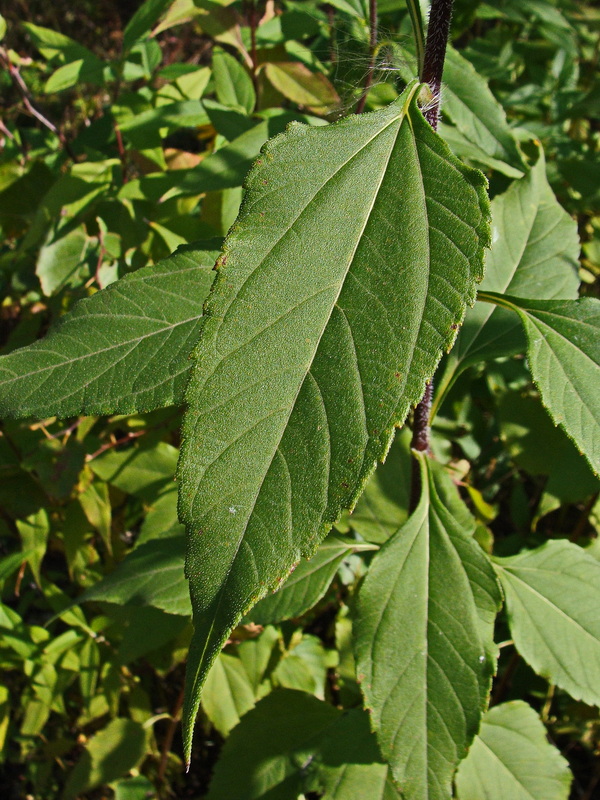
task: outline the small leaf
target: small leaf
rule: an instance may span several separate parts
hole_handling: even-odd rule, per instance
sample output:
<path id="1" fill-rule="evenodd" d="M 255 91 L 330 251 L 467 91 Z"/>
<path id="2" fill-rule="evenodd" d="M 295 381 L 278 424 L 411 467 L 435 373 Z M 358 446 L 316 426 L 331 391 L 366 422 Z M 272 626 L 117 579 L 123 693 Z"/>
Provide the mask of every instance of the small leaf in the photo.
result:
<path id="1" fill-rule="evenodd" d="M 214 48 L 212 59 L 213 75 L 218 101 L 224 105 L 232 108 L 239 107 L 243 109 L 249 114 L 253 111 L 256 104 L 256 97 L 252 81 L 248 73 L 240 63 L 232 56 L 219 48 Z"/>
<path id="2" fill-rule="evenodd" d="M 232 628 L 258 599 L 275 587 L 302 555 L 309 557 L 344 508 L 353 506 L 376 462 L 386 454 L 394 429 L 417 402 L 474 294 L 487 238 L 488 206 L 483 175 L 458 163 L 425 121 L 415 102 L 415 85 L 387 109 L 319 128 L 296 125 L 267 145 L 248 178 L 243 208 L 229 235 L 207 306 L 208 313 L 187 398 L 180 463 L 180 515 L 188 530 L 189 546 L 186 568 L 193 598 L 195 633 L 188 662 L 187 695 L 184 713 L 187 756 L 202 682 L 209 667 Z"/>
<path id="3" fill-rule="evenodd" d="M 528 339 L 527 357 L 533 379 L 539 389 L 542 400 L 556 424 L 560 424 L 585 456 L 596 474 L 600 474 L 600 300 L 586 297 L 578 300 L 539 301 L 482 293 L 482 299 L 510 308 L 519 314 Z"/>
<path id="4" fill-rule="evenodd" d="M 444 64 L 444 81 L 443 112 L 448 115 L 461 133 L 491 157 L 506 162 L 514 167 L 523 169 L 523 161 L 512 133 L 507 123 L 504 111 L 490 90 L 486 80 L 479 75 L 470 61 L 449 45 Z"/>
<path id="5" fill-rule="evenodd" d="M 412 457 L 410 449 L 411 432 L 407 427 L 396 434 L 384 463 L 378 466 L 367 485 L 348 521 L 352 528 L 368 541 L 379 544 L 385 542 L 407 520 L 410 500 L 410 479 L 412 463 Z"/>
<path id="6" fill-rule="evenodd" d="M 0 358 L 0 411 L 3 415 L 17 417 L 35 416 L 43 418 L 53 415 L 64 417 L 82 414 L 129 413 L 180 403 L 191 364 L 187 357 L 197 338 L 203 302 L 211 282 L 215 251 L 189 245 L 156 266 L 146 267 L 114 283 L 91 297 L 77 303 L 70 312 L 60 319 L 44 339 Z"/>
<path id="7" fill-rule="evenodd" d="M 129 21 L 123 33 L 123 50 L 126 54 L 133 46 L 137 42 L 149 32 L 161 15 L 174 0 L 146 0 L 136 11 Z"/>
<path id="8" fill-rule="evenodd" d="M 191 615 L 191 609 L 188 586 L 183 574 L 183 567 L 185 551 L 185 541 L 183 537 L 175 536 L 152 540 L 141 545 L 125 557 L 110 574 L 95 584 L 80 597 L 76 602 L 98 601 L 139 606 L 153 606 L 170 614 L 186 616 Z"/>
<path id="9" fill-rule="evenodd" d="M 572 777 L 567 762 L 547 740 L 545 728 L 532 708 L 522 701 L 512 701 L 490 709 L 483 718 L 480 733 L 476 736 L 467 758 L 461 763 L 456 778 L 457 800 L 542 800 L 568 800 Z"/>
<path id="10" fill-rule="evenodd" d="M 500 602 L 499 589 L 489 561 L 472 536 L 476 524 L 442 469 L 420 456 L 423 492 L 418 507 L 402 528 L 384 544 L 372 563 L 358 595 L 354 626 L 357 673 L 384 758 L 388 761 L 405 800 L 440 800 L 450 798 L 453 773 L 459 761 L 465 756 L 487 702 L 492 675 L 495 670 L 494 621 Z"/>
<path id="11" fill-rule="evenodd" d="M 79 270 L 85 262 L 85 258 L 90 241 L 83 228 L 79 228 L 59 238 L 44 245 L 39 252 L 35 270 L 45 295 L 50 296 L 66 286 L 79 283 Z"/>
<path id="12" fill-rule="evenodd" d="M 324 114 L 334 109 L 340 102 L 340 98 L 330 81 L 320 72 L 312 72 L 303 64 L 299 62 L 286 62 L 278 63 L 268 62 L 264 68 L 268 79 L 279 92 L 295 103 L 308 109 L 314 113 Z"/>
<path id="13" fill-rule="evenodd" d="M 236 655 L 223 652 L 217 658 L 208 674 L 202 699 L 202 707 L 208 718 L 222 736 L 227 737 L 232 729 L 239 723 L 241 717 L 255 706 L 255 694 L 242 662 Z"/>
<path id="14" fill-rule="evenodd" d="M 260 625 L 265 625 L 301 616 L 313 607 L 325 594 L 341 562 L 351 553 L 356 550 L 369 550 L 376 549 L 371 545 L 358 543 L 331 534 L 322 544 L 310 560 L 303 559 L 279 589 L 273 594 L 262 599 L 251 610 L 247 616 L 248 620 Z"/>
<path id="15" fill-rule="evenodd" d="M 145 754 L 146 734 L 142 725 L 130 719 L 117 718 L 109 722 L 107 726 L 89 739 L 78 761 L 68 776 L 62 797 L 66 800 L 73 800 L 87 790 L 109 783 L 124 776 L 141 761 Z"/>
<path id="16" fill-rule="evenodd" d="M 600 563 L 578 546 L 565 541 L 550 541 L 535 550 L 527 551 L 513 557 L 494 559 L 505 594 L 509 624 L 516 648 L 534 670 L 578 699 L 592 705 L 600 705 L 600 619 L 596 611 L 600 605 Z"/>

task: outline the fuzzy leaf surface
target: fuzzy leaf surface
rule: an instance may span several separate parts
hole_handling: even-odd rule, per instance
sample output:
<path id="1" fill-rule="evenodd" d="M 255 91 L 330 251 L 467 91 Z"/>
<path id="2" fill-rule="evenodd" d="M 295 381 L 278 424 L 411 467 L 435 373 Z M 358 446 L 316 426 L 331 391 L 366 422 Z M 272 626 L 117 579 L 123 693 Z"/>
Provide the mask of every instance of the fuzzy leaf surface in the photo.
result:
<path id="1" fill-rule="evenodd" d="M 520 317 L 528 340 L 527 357 L 533 379 L 540 392 L 542 400 L 556 424 L 560 424 L 588 461 L 596 474 L 600 474 L 600 299 L 586 297 L 576 300 L 529 300 L 524 298 L 504 297 L 485 293 L 485 299 L 516 311 Z"/>
<path id="2" fill-rule="evenodd" d="M 512 557 L 496 559 L 496 565 L 506 598 L 509 625 L 518 651 L 536 672 L 567 691 L 574 697 L 592 705 L 600 705 L 600 621 L 598 613 L 600 602 L 600 563 L 578 546 L 566 541 L 550 541 L 536 549 Z"/>
<path id="3" fill-rule="evenodd" d="M 394 428 L 418 400 L 444 349 L 448 348 L 481 276 L 483 248 L 488 241 L 488 206 L 483 175 L 460 164 L 421 116 L 412 86 L 389 108 L 320 128 L 296 125 L 267 144 L 249 176 L 243 206 L 218 262 L 220 269 L 206 307 L 207 317 L 196 353 L 197 364 L 188 390 L 179 473 L 180 516 L 188 530 L 187 574 L 190 579 L 195 628 L 188 665 L 187 694 L 184 713 L 187 754 L 202 680 L 232 627 L 255 602 L 278 585 L 302 556 L 310 556 L 342 510 L 353 506 L 376 462 L 387 452 Z"/>
<path id="4" fill-rule="evenodd" d="M 203 305 L 213 277 L 212 267 L 219 251 L 191 245 L 180 248 L 173 256 L 155 265 L 141 269 L 78 303 L 56 323 L 45 338 L 0 358 L 0 415 L 16 417 L 65 417 L 83 414 L 132 413 L 181 403 L 191 364 L 189 355 L 197 340 Z"/>
<path id="5" fill-rule="evenodd" d="M 388 761 L 406 800 L 450 800 L 453 774 L 477 732 L 495 668 L 494 619 L 500 603 L 499 589 L 490 562 L 471 535 L 476 525 L 444 470 L 421 456 L 422 496 L 416 511 L 374 558 L 359 594 L 354 625 L 357 673 L 384 758 Z"/>

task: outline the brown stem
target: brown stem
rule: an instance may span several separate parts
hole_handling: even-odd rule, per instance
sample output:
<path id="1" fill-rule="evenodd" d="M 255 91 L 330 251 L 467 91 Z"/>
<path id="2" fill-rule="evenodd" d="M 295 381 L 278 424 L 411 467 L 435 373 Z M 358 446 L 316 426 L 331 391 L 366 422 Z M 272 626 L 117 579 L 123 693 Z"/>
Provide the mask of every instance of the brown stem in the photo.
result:
<path id="1" fill-rule="evenodd" d="M 377 43 L 377 32 L 378 28 L 377 11 L 377 0 L 370 0 L 370 16 L 369 29 L 370 33 L 369 37 L 370 59 L 367 74 L 363 91 L 357 105 L 355 113 L 359 114 L 363 112 L 367 97 L 369 91 L 373 82 L 375 63 L 375 51 Z"/>
<path id="2" fill-rule="evenodd" d="M 453 0 L 432 0 L 429 21 L 421 79 L 428 84 L 433 96 L 423 114 L 434 130 L 437 130 L 440 104 L 440 93 L 444 62 L 450 27 L 453 4 Z M 424 395 L 414 412 L 413 432 L 411 448 L 426 453 L 429 449 L 430 417 L 433 394 L 433 379 L 425 387 Z M 414 512 L 420 496 L 420 472 L 418 462 L 413 458 L 411 474 L 411 488 L 410 509 Z"/>
<path id="3" fill-rule="evenodd" d="M 157 774 L 159 783 L 164 782 L 165 773 L 168 760 L 168 756 L 171 748 L 175 732 L 180 721 L 182 708 L 184 700 L 184 689 L 182 689 L 177 699 L 166 734 L 163 741 L 161 751 L 161 758 Z"/>

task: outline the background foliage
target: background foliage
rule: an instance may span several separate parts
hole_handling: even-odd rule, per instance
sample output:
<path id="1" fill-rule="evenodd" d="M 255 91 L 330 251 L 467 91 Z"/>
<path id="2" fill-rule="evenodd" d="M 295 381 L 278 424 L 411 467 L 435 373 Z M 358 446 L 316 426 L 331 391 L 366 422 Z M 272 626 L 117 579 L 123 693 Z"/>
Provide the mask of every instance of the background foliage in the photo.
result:
<path id="1" fill-rule="evenodd" d="M 188 590 L 182 574 L 184 543 L 173 484 L 187 371 L 180 354 L 189 352 L 220 242 L 238 213 L 244 177 L 264 142 L 296 119 L 319 127 L 350 112 L 360 97 L 370 58 L 366 2 L 353 0 L 262 3 L 148 0 L 143 4 L 15 4 L 0 23 L 3 98 L 0 167 L 2 378 L 10 385 L 15 363 L 10 354 L 40 337 L 69 310 L 74 312 L 40 345 L 56 357 L 48 384 L 19 379 L 10 390 L 32 417 L 50 402 L 62 420 L 3 421 L 0 439 L 1 629 L 0 660 L 7 678 L 0 690 L 0 781 L 8 797 L 101 797 L 111 788 L 117 798 L 168 797 L 317 797 L 398 797 L 363 713 L 350 634 L 360 580 L 367 594 L 379 571 L 373 553 L 408 519 L 409 436 L 402 430 L 353 513 L 343 518 L 310 563 L 303 561 L 279 592 L 260 601 L 220 654 L 204 687 L 191 774 L 183 777 L 180 729 L 184 663 L 191 634 Z M 598 694 L 598 641 L 578 640 L 570 622 L 598 602 L 599 481 L 564 431 L 555 427 L 524 364 L 525 340 L 513 311 L 480 302 L 469 316 L 440 373 L 432 447 L 442 469 L 428 475 L 431 497 L 448 494 L 451 475 L 472 515 L 465 521 L 461 504 L 453 512 L 494 560 L 507 602 L 495 626 L 500 658 L 490 711 L 455 784 L 461 800 L 501 789 L 500 797 L 593 798 L 600 783 Z M 594 7 L 566 1 L 457 3 L 445 80 L 442 133 L 456 154 L 489 177 L 496 244 L 488 258 L 483 290 L 531 300 L 518 306 L 529 335 L 559 310 L 555 298 L 596 297 L 600 268 L 598 31 L 600 16 Z M 415 75 L 409 14 L 402 0 L 380 0 L 381 23 L 367 111 L 386 107 Z M 122 315 L 134 317 L 135 305 L 155 309 L 161 324 L 127 320 L 122 334 L 145 351 L 101 352 L 105 297 L 122 303 Z M 91 384 L 84 397 L 61 390 L 78 368 L 99 379 L 114 370 L 114 397 Z M 194 284 L 188 295 L 172 294 L 170 280 L 189 269 Z M 549 357 L 542 349 L 529 361 L 541 389 Z M 513 756 L 525 738 L 531 770 L 521 771 Z M 588 453 L 593 426 L 568 433 Z M 578 645 L 565 666 L 561 642 Z M 511 766 L 495 774 L 490 753 Z M 363 647 L 358 672 L 369 668 L 370 653 Z M 139 385 L 145 393 L 135 406 L 126 404 Z M 134 286 L 120 301 L 118 278 Z M 130 414 L 143 404 L 163 410 Z M 540 586 L 522 579 L 533 568 Z M 146 369 L 158 351 L 161 369 Z M 373 640 L 368 626 L 356 639 Z M 74 339 L 81 352 L 67 357 Z M 421 524 L 436 529 L 434 515 Z M 556 419 L 558 398 L 548 408 Z"/>

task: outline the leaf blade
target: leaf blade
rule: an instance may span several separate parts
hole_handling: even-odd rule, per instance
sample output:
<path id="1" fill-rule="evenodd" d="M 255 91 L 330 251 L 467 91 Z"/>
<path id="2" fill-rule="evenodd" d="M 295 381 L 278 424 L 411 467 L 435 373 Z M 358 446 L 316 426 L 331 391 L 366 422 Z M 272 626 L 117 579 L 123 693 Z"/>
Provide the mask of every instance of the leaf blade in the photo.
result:
<path id="1" fill-rule="evenodd" d="M 7 416 L 23 417 L 72 416 L 81 414 L 130 413 L 182 402 L 185 385 L 190 368 L 189 353 L 195 343 L 204 300 L 212 279 L 211 264 L 216 256 L 215 250 L 198 250 L 190 246 L 157 265 L 144 268 L 80 302 L 54 326 L 44 339 L 0 358 L 0 413 Z"/>
<path id="2" fill-rule="evenodd" d="M 376 460 L 386 454 L 394 427 L 420 398 L 424 381 L 430 377 L 444 347 L 448 347 L 481 273 L 488 212 L 483 176 L 456 161 L 416 109 L 413 86 L 390 108 L 319 129 L 295 125 L 268 145 L 247 179 L 247 196 L 220 258 L 221 269 L 210 296 L 194 374 L 190 385 L 180 468 L 180 515 L 189 529 L 188 567 L 197 629 L 192 643 L 185 713 L 187 753 L 202 679 L 230 629 L 248 608 L 277 583 L 303 555 L 310 555 L 343 508 L 352 506 Z M 367 319 L 364 309 L 375 302 L 383 311 Z M 389 208 L 399 237 L 389 235 Z M 382 275 L 371 268 L 379 262 Z"/>
<path id="3" fill-rule="evenodd" d="M 501 600 L 491 565 L 468 531 L 475 525 L 446 476 L 420 456 L 423 493 L 416 511 L 375 557 L 359 593 L 355 626 L 355 648 L 358 674 L 382 751 L 406 800 L 450 798 L 453 772 L 478 729 L 480 716 L 486 704 L 495 662 L 492 625 Z"/>

